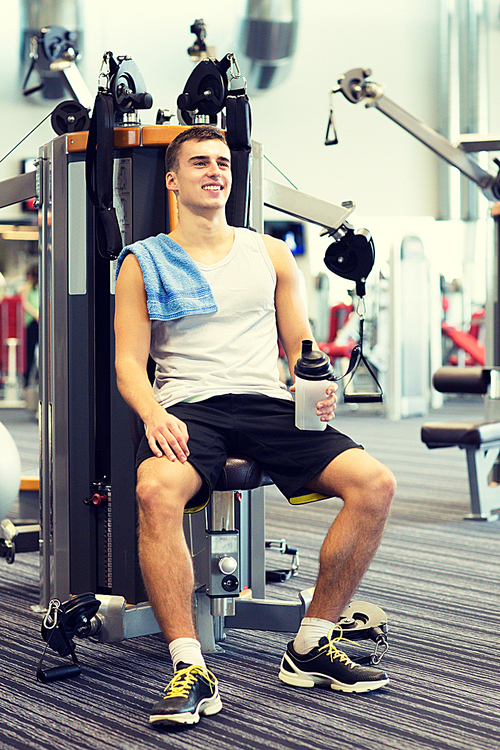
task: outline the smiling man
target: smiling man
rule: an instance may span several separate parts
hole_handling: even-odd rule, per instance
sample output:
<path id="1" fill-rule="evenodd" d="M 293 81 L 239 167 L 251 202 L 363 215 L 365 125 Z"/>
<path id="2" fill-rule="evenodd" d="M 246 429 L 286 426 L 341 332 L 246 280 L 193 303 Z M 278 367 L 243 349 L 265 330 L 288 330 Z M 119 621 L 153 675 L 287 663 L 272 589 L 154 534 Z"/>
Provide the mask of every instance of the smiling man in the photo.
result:
<path id="1" fill-rule="evenodd" d="M 166 185 L 177 197 L 179 220 L 173 232 L 127 246 L 118 260 L 115 321 L 117 383 L 122 396 L 144 421 L 145 434 L 136 456 L 140 565 L 151 606 L 168 643 L 175 673 L 160 701 L 151 710 L 150 723 L 166 726 L 197 723 L 201 715 L 216 714 L 222 706 L 216 677 L 207 669 L 197 636 L 193 613 L 194 570 L 183 532 L 183 511 L 202 509 L 206 504 L 229 454 L 234 453 L 257 460 L 288 499 L 312 492 L 343 499 L 343 508 L 332 523 L 321 549 L 319 572 L 312 601 L 295 640 L 288 644 L 278 675 L 283 682 L 296 687 L 329 686 L 334 690 L 359 693 L 377 689 L 389 683 L 384 671 L 352 662 L 336 645 L 342 633 L 336 623 L 363 576 L 381 540 L 395 487 L 393 474 L 348 437 L 329 426 L 322 432 L 304 432 L 295 428 L 293 397 L 278 377 L 278 338 L 285 349 L 291 373 L 300 354 L 302 341 L 313 337 L 301 297 L 296 263 L 285 242 L 226 224 L 225 207 L 231 188 L 230 151 L 221 132 L 210 126 L 194 126 L 175 138 L 166 154 Z M 316 412 L 327 424 L 334 418 L 336 386 L 330 382 Z M 149 355 L 157 363 L 153 386 L 146 373 Z"/>

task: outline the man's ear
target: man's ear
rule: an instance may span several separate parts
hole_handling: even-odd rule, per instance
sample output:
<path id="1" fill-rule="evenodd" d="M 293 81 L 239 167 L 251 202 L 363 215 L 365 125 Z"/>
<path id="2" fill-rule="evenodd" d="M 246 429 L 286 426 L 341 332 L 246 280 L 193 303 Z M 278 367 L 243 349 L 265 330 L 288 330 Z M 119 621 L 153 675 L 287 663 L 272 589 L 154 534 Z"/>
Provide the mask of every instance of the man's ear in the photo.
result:
<path id="1" fill-rule="evenodd" d="M 177 182 L 176 178 L 175 173 L 171 172 L 168 172 L 165 177 L 166 185 L 167 189 L 176 192 L 177 190 Z"/>

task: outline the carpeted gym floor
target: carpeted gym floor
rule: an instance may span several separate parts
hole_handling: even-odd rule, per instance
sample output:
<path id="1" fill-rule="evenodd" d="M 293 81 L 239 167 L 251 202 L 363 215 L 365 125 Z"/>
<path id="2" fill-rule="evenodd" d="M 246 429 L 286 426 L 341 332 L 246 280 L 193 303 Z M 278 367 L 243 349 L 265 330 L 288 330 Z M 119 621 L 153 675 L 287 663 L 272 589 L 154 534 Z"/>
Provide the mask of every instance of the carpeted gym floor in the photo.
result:
<path id="1" fill-rule="evenodd" d="M 429 451 L 420 441 L 421 417 L 392 422 L 380 417 L 340 410 L 335 423 L 390 467 L 398 478 L 398 492 L 383 542 L 355 598 L 381 605 L 388 615 L 390 648 L 382 663 L 392 679 L 388 687 L 372 694 L 345 695 L 322 689 L 292 689 L 276 679 L 280 660 L 290 634 L 229 629 L 222 653 L 207 654 L 207 664 L 218 675 L 225 710 L 213 717 L 203 719 L 196 728 L 173 733 L 151 729 L 147 722 L 149 706 L 158 699 L 171 674 L 168 652 L 161 636 L 154 635 L 113 644 L 98 644 L 89 639 L 76 642 L 83 673 L 79 678 L 44 686 L 35 681 L 35 670 L 42 651 L 41 617 L 30 608 L 38 602 L 38 553 L 19 554 L 12 566 L 0 558 L 0 709 L 2 720 L 0 747 L 11 750 L 108 750 L 147 750 L 161 748 L 232 750 L 296 750 L 303 748 L 350 750 L 489 750 L 500 747 L 499 628 L 500 522 L 469 522 L 462 520 L 469 508 L 465 455 L 457 448 Z M 267 489 L 267 538 L 286 538 L 289 544 L 299 548 L 301 564 L 297 576 L 284 583 L 268 585 L 268 597 L 295 598 L 298 591 L 313 586 L 320 543 L 340 504 L 335 500 L 291 508 L 275 489 Z M 38 472 L 37 424 L 23 412 L 1 410 L 0 417 L 18 443 L 25 475 Z M 483 418 L 480 399 L 454 399 L 427 419 Z M 281 564 L 274 553 L 268 553 L 269 568 Z"/>

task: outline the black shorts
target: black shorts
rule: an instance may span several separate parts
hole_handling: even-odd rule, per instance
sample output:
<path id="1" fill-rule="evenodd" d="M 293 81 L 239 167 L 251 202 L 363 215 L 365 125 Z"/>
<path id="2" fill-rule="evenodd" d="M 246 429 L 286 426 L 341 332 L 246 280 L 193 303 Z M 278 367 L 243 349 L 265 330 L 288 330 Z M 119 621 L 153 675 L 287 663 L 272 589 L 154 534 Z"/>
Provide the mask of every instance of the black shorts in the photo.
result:
<path id="1" fill-rule="evenodd" d="M 299 503 L 323 498 L 313 494 L 304 487 L 336 457 L 347 449 L 362 447 L 329 425 L 324 431 L 303 431 L 294 426 L 294 402 L 257 394 L 229 394 L 213 397 L 196 403 L 182 402 L 169 407 L 167 411 L 186 423 L 189 434 L 189 460 L 206 483 L 200 492 L 186 505 L 186 510 L 199 510 L 207 504 L 211 489 L 215 487 L 228 455 L 241 456 L 256 460 L 291 503 Z M 154 456 L 144 435 L 137 452 L 136 467 L 145 460 Z"/>

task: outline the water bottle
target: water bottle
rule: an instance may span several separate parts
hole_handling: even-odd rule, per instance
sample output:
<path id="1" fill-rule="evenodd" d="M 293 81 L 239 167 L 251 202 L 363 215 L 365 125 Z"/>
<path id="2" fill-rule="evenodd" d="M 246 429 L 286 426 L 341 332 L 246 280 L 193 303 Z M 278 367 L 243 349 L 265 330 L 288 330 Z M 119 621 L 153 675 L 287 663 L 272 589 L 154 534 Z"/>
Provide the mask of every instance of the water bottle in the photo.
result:
<path id="1" fill-rule="evenodd" d="M 301 356 L 294 368 L 296 377 L 295 384 L 295 424 L 298 429 L 321 431 L 327 428 L 327 423 L 322 421 L 320 417 L 316 414 L 318 402 L 323 400 L 326 396 L 327 381 L 333 380 L 333 370 L 328 356 L 321 351 L 313 349 L 313 341 L 303 339 Z"/>

